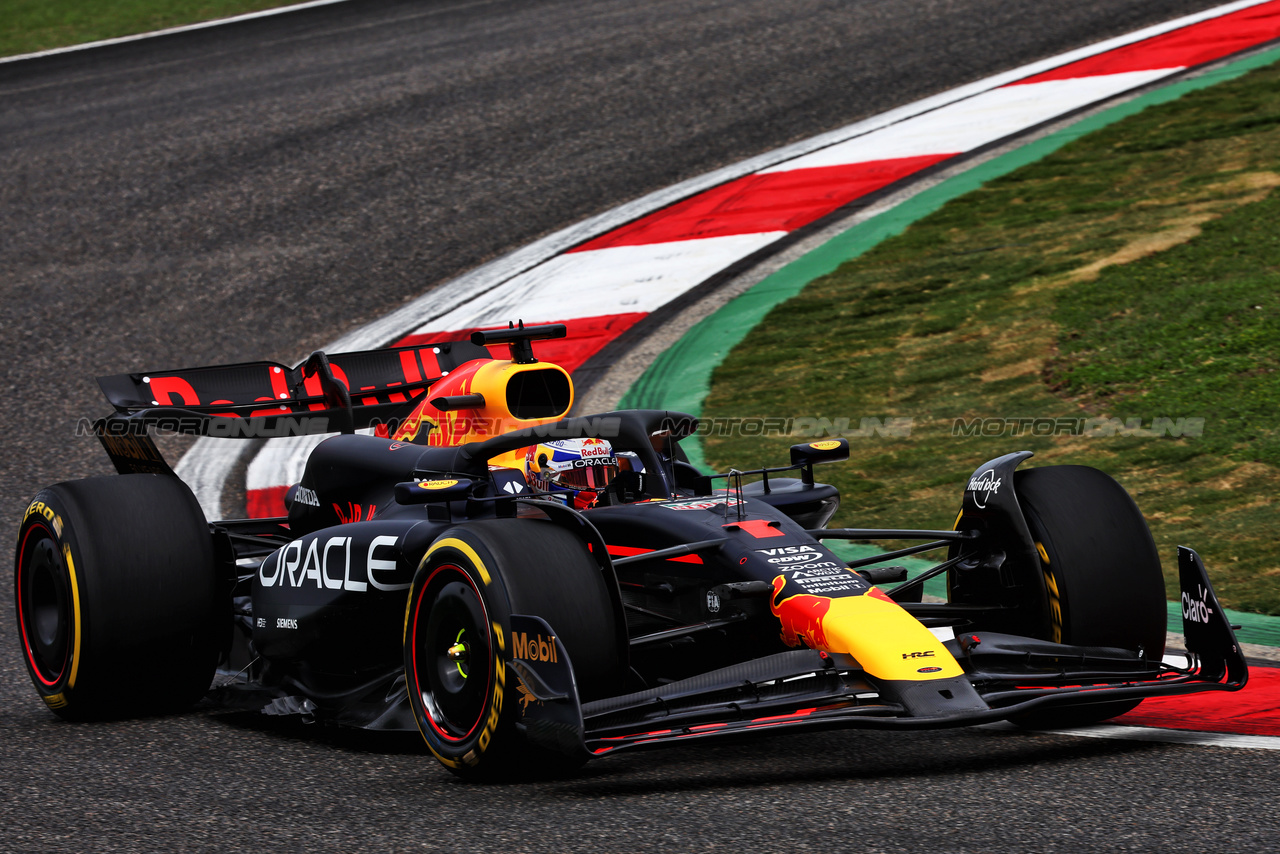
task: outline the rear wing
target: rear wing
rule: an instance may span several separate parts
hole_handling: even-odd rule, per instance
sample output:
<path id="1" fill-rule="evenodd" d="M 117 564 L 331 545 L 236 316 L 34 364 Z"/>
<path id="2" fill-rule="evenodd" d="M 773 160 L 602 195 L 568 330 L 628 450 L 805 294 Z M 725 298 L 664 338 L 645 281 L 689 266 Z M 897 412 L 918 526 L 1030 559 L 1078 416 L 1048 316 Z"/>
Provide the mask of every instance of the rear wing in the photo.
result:
<path id="1" fill-rule="evenodd" d="M 94 423 L 94 429 L 120 473 L 169 471 L 150 437 L 148 427 L 192 435 L 232 438 L 271 438 L 341 432 L 385 425 L 390 428 L 410 413 L 414 401 L 443 376 L 469 361 L 492 358 L 487 348 L 464 340 L 327 355 L 317 350 L 303 363 L 294 367 L 267 361 L 218 366 L 131 373 L 97 378 L 100 387 L 116 412 Z"/>

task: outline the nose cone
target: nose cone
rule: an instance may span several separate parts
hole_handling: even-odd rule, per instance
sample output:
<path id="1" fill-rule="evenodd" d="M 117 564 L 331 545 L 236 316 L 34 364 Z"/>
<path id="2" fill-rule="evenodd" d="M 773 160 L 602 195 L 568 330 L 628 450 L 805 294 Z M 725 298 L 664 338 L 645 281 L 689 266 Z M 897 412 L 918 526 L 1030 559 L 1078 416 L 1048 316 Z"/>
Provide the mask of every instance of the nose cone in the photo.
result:
<path id="1" fill-rule="evenodd" d="M 782 640 L 790 646 L 806 645 L 815 650 L 852 655 L 869 675 L 887 680 L 921 681 L 962 676 L 963 670 L 946 648 L 929 630 L 881 591 L 874 588 L 864 594 L 832 598 L 807 594 L 796 594 L 780 600 L 786 580 L 782 575 L 774 579 L 774 595 L 770 609 L 780 621 Z"/>

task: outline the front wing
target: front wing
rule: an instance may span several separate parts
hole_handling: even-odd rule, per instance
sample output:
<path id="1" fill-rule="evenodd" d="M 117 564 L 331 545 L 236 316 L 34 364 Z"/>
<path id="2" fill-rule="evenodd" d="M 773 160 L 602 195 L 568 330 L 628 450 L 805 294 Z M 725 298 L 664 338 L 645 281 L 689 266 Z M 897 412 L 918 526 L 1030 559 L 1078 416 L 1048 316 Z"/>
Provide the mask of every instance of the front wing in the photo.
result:
<path id="1" fill-rule="evenodd" d="M 957 678 L 904 682 L 872 678 L 849 657 L 808 650 L 786 652 L 716 670 L 649 690 L 581 703 L 568 654 L 545 621 L 533 616 L 513 615 L 512 632 L 555 646 L 555 654 L 511 658 L 511 666 L 517 676 L 522 728 L 532 742 L 574 756 L 599 757 L 627 748 L 657 746 L 724 735 L 795 729 L 826 729 L 844 727 L 915 729 L 966 726 L 1002 720 L 1032 710 L 1219 690 L 1233 691 L 1245 687 L 1248 671 L 1232 629 L 1216 599 L 1199 556 L 1191 549 L 1179 548 L 1184 623 L 1189 659 L 1187 668 L 1145 660 L 1132 650 L 1074 646 L 996 633 L 961 634 L 946 644 L 966 673 Z"/>

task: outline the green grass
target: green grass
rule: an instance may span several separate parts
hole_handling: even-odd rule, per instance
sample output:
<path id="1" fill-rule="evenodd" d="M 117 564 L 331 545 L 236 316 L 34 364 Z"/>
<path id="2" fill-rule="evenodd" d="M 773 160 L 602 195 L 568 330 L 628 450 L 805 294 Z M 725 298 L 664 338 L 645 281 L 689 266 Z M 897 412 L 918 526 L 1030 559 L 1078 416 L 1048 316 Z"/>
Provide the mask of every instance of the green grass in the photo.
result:
<path id="1" fill-rule="evenodd" d="M 0 56 L 10 56 L 206 21 L 289 4 L 280 0 L 0 0 Z"/>
<path id="2" fill-rule="evenodd" d="M 1170 591 L 1176 591 L 1173 545 L 1193 544 L 1206 559 L 1225 606 L 1280 615 L 1280 523 L 1272 497 L 1280 494 L 1280 228 L 1280 94 L 1280 67 L 1271 66 L 1126 118 L 963 196 L 805 288 L 799 296 L 775 308 L 730 354 L 714 375 L 703 417 L 812 416 L 831 418 L 911 417 L 911 436 L 854 438 L 852 462 L 822 470 L 845 494 L 837 524 L 864 526 L 950 526 L 965 478 L 981 461 L 1017 448 L 1037 451 L 1032 464 L 1079 463 L 1104 468 L 1129 488 L 1146 514 L 1165 561 Z M 707 459 L 718 468 L 782 461 L 795 437 L 711 436 L 706 442 Z M 1090 435 L 956 435 L 956 424 L 979 418 L 1085 419 Z M 1192 430 L 1181 437 L 1130 431 L 1131 422 L 1150 429 L 1156 417 Z"/>

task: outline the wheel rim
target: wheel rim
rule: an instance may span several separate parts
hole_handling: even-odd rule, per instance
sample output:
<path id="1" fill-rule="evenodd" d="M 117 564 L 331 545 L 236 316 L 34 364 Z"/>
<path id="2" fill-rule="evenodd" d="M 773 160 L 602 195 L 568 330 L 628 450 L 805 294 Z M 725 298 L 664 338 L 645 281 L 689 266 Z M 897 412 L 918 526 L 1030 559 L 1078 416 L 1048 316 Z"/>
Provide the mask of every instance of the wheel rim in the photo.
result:
<path id="1" fill-rule="evenodd" d="M 415 609 L 413 629 L 413 663 L 415 686 L 428 720 L 436 734 L 449 741 L 464 741 L 478 729 L 487 711 L 490 689 L 490 651 L 487 614 L 478 590 L 469 576 L 458 566 L 446 565 L 436 569 L 428 579 Z"/>
<path id="2" fill-rule="evenodd" d="M 38 680 L 49 687 L 56 685 L 66 668 L 70 654 L 73 614 L 67 574 L 57 545 L 41 527 L 34 527 L 27 533 L 22 550 L 23 557 L 17 575 L 17 600 L 20 628 L 29 663 Z"/>

